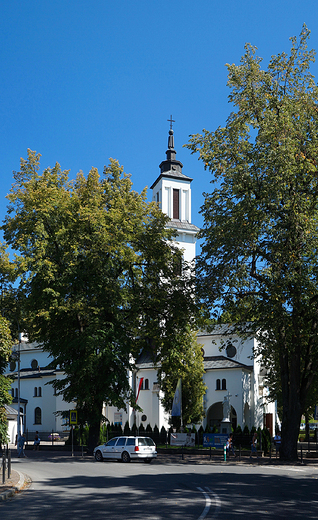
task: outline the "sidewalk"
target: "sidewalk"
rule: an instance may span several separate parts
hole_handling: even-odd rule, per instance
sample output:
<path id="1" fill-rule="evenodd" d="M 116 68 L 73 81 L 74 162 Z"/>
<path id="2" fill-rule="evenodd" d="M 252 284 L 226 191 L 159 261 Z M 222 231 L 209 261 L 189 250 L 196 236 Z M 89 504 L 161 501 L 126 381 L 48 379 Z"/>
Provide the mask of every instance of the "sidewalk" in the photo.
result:
<path id="1" fill-rule="evenodd" d="M 11 470 L 11 478 L 6 480 L 5 484 L 0 483 L 0 500 L 6 500 L 15 494 L 23 489 L 27 482 L 27 480 L 23 474 L 15 470 Z"/>

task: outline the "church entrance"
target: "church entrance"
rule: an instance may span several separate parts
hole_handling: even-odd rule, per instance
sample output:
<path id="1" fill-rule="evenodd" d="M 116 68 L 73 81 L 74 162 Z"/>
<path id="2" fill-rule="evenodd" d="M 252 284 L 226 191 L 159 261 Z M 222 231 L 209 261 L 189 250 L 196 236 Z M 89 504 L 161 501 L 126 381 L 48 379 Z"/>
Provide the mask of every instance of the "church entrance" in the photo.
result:
<path id="1" fill-rule="evenodd" d="M 223 418 L 223 402 L 218 402 L 210 406 L 207 412 L 207 425 L 211 428 L 216 427 L 220 431 L 221 426 L 221 422 Z M 235 430 L 237 426 L 237 415 L 236 411 L 233 406 L 231 406 L 230 419 L 233 430 Z"/>

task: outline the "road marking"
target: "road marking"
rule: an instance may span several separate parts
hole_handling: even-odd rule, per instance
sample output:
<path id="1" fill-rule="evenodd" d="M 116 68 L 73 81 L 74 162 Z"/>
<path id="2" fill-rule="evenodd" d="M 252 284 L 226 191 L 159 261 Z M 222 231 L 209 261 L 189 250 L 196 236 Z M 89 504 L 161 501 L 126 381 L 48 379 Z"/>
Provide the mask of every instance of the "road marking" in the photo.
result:
<path id="1" fill-rule="evenodd" d="M 205 507 L 198 520 L 203 520 L 207 515 L 210 509 L 211 505 L 211 499 L 208 493 L 212 494 L 215 502 L 215 509 L 213 514 L 211 518 L 216 518 L 220 510 L 221 506 L 221 501 L 216 493 L 215 493 L 210 489 L 206 486 L 205 490 L 199 487 L 197 489 L 201 492 L 202 492 L 205 498 L 206 503 Z"/>
<path id="2" fill-rule="evenodd" d="M 218 495 L 207 487 L 206 486 L 206 490 L 210 492 L 213 496 L 215 503 L 215 509 L 212 518 L 216 518 L 217 517 L 219 512 L 220 512 L 221 506 L 221 501 Z"/>
<path id="3" fill-rule="evenodd" d="M 209 511 L 211 503 L 210 497 L 209 496 L 202 488 L 198 487 L 197 489 L 201 492 L 202 492 L 205 498 L 206 504 L 204 509 L 202 513 L 198 519 L 198 520 L 202 520 L 205 518 Z"/>

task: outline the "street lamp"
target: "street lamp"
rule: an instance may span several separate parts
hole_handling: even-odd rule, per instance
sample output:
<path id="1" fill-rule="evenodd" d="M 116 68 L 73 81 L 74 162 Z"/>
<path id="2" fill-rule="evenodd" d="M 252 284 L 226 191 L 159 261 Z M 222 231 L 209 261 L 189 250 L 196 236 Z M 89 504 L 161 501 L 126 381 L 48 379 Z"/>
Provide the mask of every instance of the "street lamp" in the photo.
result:
<path id="1" fill-rule="evenodd" d="M 18 351 L 15 350 L 12 352 L 11 359 L 17 361 L 18 365 L 18 415 L 17 434 L 18 439 L 19 437 L 21 432 L 20 427 L 20 362 L 21 342 L 21 334 L 19 331 Z"/>
<path id="2" fill-rule="evenodd" d="M 21 431 L 20 430 L 20 361 L 21 343 L 21 334 L 19 331 L 19 339 L 18 346 L 19 344 L 18 351 L 18 432 L 17 430 L 18 435 L 18 439 L 19 439 Z"/>

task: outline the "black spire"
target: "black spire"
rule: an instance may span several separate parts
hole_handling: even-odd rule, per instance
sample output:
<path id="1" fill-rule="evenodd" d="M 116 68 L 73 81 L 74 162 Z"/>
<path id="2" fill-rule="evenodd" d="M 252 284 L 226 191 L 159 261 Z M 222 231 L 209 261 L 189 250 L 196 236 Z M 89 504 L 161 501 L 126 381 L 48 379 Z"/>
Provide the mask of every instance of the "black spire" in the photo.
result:
<path id="1" fill-rule="evenodd" d="M 173 121 L 172 116 L 167 120 L 170 121 L 170 127 L 168 141 L 168 149 L 166 152 L 167 159 L 161 163 L 159 166 L 161 173 L 172 171 L 177 171 L 182 173 L 182 169 L 183 165 L 180 161 L 176 160 L 176 152 L 174 148 L 174 133 L 172 129 L 172 123 L 176 121 Z"/>

